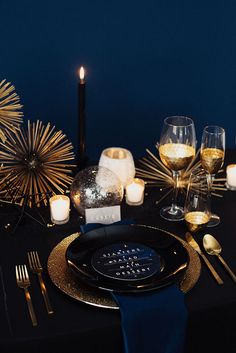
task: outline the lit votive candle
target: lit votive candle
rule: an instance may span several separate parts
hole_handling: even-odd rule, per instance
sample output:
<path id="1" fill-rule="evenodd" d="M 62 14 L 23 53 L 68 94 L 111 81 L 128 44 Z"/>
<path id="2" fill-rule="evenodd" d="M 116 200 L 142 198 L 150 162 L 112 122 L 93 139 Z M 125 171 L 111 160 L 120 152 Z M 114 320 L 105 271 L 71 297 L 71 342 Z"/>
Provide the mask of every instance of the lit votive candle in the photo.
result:
<path id="1" fill-rule="evenodd" d="M 62 195 L 56 195 L 52 197 L 51 197 L 49 201 L 50 205 L 50 209 L 51 221 L 55 224 L 63 224 L 67 223 L 69 219 L 70 205 L 70 199 L 68 196 Z"/>
<path id="2" fill-rule="evenodd" d="M 129 205 L 133 206 L 137 206 L 142 204 L 144 199 L 144 194 L 145 184 L 143 180 L 138 178 L 134 178 L 131 182 L 126 185 L 126 203 Z"/>
<path id="3" fill-rule="evenodd" d="M 232 164 L 228 165 L 226 169 L 227 179 L 227 188 L 231 190 L 236 190 L 236 164 Z"/>

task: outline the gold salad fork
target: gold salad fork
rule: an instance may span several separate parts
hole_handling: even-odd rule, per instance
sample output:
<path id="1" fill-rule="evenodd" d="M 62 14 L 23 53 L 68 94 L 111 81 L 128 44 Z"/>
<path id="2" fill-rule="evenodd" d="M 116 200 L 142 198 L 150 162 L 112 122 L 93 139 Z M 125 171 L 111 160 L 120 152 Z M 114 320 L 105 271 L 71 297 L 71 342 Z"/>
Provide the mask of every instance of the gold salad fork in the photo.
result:
<path id="1" fill-rule="evenodd" d="M 27 303 L 30 316 L 32 323 L 33 326 L 37 326 L 37 321 L 31 298 L 28 288 L 30 285 L 30 281 L 26 265 L 16 265 L 15 268 L 17 285 L 21 288 L 25 289 L 24 290 L 25 295 Z"/>
<path id="2" fill-rule="evenodd" d="M 46 306 L 47 312 L 49 314 L 53 314 L 54 312 L 51 306 L 47 291 L 45 284 L 43 280 L 42 274 L 43 270 L 37 251 L 31 251 L 27 253 L 29 263 L 31 271 L 38 276 L 38 278 L 42 295 Z"/>

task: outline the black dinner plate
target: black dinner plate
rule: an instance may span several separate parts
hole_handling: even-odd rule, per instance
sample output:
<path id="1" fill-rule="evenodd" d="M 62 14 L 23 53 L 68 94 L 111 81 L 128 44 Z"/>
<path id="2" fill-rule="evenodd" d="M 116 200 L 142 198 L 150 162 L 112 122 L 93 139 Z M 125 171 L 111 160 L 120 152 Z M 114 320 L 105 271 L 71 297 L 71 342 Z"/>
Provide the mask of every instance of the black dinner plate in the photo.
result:
<path id="1" fill-rule="evenodd" d="M 93 230 L 81 235 L 72 242 L 68 247 L 66 253 L 66 260 L 69 267 L 78 278 L 81 281 L 87 284 L 104 290 L 122 292 L 138 292 L 152 290 L 171 284 L 177 281 L 183 274 L 188 264 L 189 258 L 186 250 L 181 242 L 166 232 L 148 226 L 138 225 L 110 225 Z"/>

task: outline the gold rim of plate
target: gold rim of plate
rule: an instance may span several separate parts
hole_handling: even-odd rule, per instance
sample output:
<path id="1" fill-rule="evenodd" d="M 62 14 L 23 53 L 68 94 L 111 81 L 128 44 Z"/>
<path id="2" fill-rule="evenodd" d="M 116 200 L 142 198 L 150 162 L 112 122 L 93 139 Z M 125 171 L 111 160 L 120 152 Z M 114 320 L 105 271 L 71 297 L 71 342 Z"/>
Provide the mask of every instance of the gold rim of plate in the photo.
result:
<path id="1" fill-rule="evenodd" d="M 65 256 L 66 250 L 70 243 L 80 235 L 80 233 L 73 233 L 65 238 L 55 246 L 49 255 L 47 265 L 49 276 L 56 287 L 69 296 L 81 302 L 98 307 L 109 309 L 119 309 L 116 302 L 112 298 L 111 293 L 91 287 L 80 282 L 76 276 L 71 272 L 67 265 Z M 185 293 L 192 289 L 199 279 L 201 270 L 201 263 L 198 255 L 187 242 L 186 242 L 176 235 L 157 227 L 147 226 L 146 227 L 159 230 L 176 238 L 182 243 L 189 255 L 189 263 L 184 275 L 179 284 L 180 290 Z"/>

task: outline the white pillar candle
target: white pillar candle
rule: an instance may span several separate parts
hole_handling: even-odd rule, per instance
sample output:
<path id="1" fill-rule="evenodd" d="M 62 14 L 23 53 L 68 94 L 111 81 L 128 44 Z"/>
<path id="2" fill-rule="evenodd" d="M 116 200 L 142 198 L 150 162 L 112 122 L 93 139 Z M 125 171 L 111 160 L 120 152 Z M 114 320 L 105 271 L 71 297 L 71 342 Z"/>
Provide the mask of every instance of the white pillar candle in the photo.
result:
<path id="1" fill-rule="evenodd" d="M 52 197 L 49 199 L 50 207 L 51 221 L 56 224 L 63 224 L 67 223 L 69 219 L 70 205 L 70 199 L 68 196 L 62 195 L 56 195 Z"/>
<path id="2" fill-rule="evenodd" d="M 228 165 L 226 169 L 227 179 L 227 188 L 231 190 L 236 190 L 236 164 L 232 164 Z"/>
<path id="3" fill-rule="evenodd" d="M 142 204 L 144 199 L 144 194 L 145 184 L 143 180 L 142 179 L 134 178 L 131 182 L 126 185 L 126 203 L 133 206 L 137 206 Z"/>

